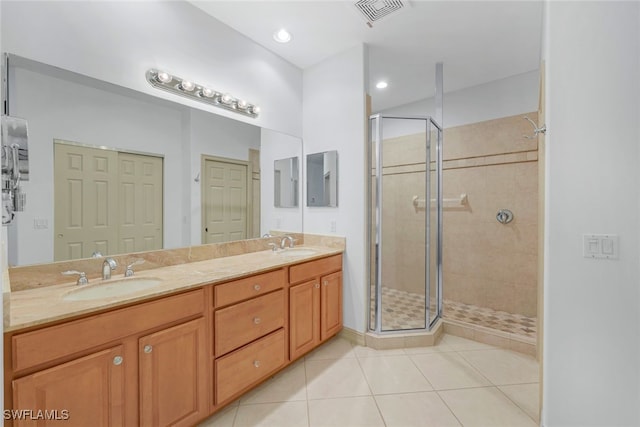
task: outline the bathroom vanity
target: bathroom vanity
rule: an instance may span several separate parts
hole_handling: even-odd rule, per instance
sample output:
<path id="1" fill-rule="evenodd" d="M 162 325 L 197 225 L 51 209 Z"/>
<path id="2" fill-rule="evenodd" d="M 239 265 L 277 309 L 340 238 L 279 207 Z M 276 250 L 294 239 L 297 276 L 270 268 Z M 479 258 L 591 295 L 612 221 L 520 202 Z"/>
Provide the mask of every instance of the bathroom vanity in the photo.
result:
<path id="1" fill-rule="evenodd" d="M 48 410 L 42 415 L 67 420 L 64 425 L 91 426 L 163 426 L 167 425 L 188 426 L 196 424 L 338 333 L 342 328 L 342 249 L 314 248 L 307 256 L 303 249 L 293 256 L 283 256 L 264 251 L 143 271 L 138 277 L 162 277 L 162 285 L 121 298 L 113 297 L 100 301 L 69 301 L 68 295 L 79 288 L 74 285 L 49 287 L 18 292 L 11 299 L 14 324 L 4 325 L 5 409 L 24 409 L 33 411 Z M 14 425 L 36 425 L 35 420 L 14 420 Z M 50 314 L 27 313 L 39 306 Z"/>

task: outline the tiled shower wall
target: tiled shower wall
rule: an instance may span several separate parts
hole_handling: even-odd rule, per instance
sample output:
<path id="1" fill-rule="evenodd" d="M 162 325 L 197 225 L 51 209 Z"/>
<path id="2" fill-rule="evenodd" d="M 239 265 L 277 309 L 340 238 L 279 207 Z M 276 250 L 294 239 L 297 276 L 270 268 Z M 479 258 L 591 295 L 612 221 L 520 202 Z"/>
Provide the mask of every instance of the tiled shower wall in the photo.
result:
<path id="1" fill-rule="evenodd" d="M 519 115 L 445 129 L 444 134 L 444 161 L 443 184 L 445 199 L 454 199 L 463 194 L 467 194 L 467 204 L 462 206 L 451 203 L 444 204 L 444 299 L 529 316 L 536 316 L 537 282 L 537 139 L 527 139 L 522 135 L 532 135 L 532 127 Z M 424 134 L 399 137 L 383 141 L 384 177 L 383 226 L 383 282 L 385 286 L 413 293 L 424 293 L 424 211 L 416 211 L 411 203 L 413 195 L 425 198 L 424 180 L 425 166 Z M 502 208 L 510 209 L 514 214 L 514 221 L 504 226 L 496 220 L 497 211 Z M 537 113 L 527 113 L 528 117 L 536 121 Z M 435 211 L 431 211 L 431 217 L 435 224 Z M 430 241 L 435 249 L 435 238 Z"/>

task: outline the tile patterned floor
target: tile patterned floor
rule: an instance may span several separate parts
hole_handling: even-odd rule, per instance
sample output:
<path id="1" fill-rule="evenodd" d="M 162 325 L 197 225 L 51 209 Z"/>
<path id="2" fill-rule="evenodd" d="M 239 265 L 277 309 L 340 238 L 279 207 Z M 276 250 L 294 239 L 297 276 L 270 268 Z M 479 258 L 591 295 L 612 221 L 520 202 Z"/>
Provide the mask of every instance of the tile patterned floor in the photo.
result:
<path id="1" fill-rule="evenodd" d="M 344 339 L 336 337 L 202 423 L 200 427 L 272 426 L 277 427 L 302 426 L 310 427 L 401 426 L 478 426 L 505 427 L 534 426 L 538 425 L 538 365 L 534 358 L 451 335 L 445 335 L 436 346 L 388 350 L 378 350 L 353 345 Z"/>
<path id="2" fill-rule="evenodd" d="M 494 310 L 487 308 L 466 304 L 444 299 L 443 315 L 444 319 L 450 319 L 511 333 L 535 339 L 536 335 L 536 318 Z M 402 330 L 418 328 L 423 328 L 425 322 L 424 295 L 412 293 L 384 287 L 382 296 L 383 302 L 383 313 L 382 318 L 383 330 Z M 431 312 L 435 312 L 435 300 L 431 299 Z"/>

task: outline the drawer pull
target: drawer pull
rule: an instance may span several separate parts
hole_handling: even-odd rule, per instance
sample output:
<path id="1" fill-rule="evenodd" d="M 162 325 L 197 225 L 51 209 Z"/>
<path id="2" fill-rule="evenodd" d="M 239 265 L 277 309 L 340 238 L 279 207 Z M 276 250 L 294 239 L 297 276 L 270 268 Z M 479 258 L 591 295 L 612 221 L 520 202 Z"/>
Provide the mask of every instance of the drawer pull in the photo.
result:
<path id="1" fill-rule="evenodd" d="M 261 289 L 261 285 L 259 284 L 255 284 L 253 287 L 256 292 L 260 291 Z"/>
<path id="2" fill-rule="evenodd" d="M 319 283 L 317 283 L 313 286 L 316 288 L 319 288 L 320 287 Z"/>
<path id="3" fill-rule="evenodd" d="M 123 362 L 123 358 L 120 356 L 115 356 L 113 360 L 113 364 L 117 366 L 121 365 Z"/>
<path id="4" fill-rule="evenodd" d="M 146 352 L 147 354 L 152 352 L 153 347 L 150 345 L 145 345 L 143 350 L 145 354 Z"/>
<path id="5" fill-rule="evenodd" d="M 255 368 L 259 368 L 260 366 L 260 361 L 258 360 L 254 360 L 253 364 Z"/>
<path id="6" fill-rule="evenodd" d="M 255 317 L 253 320 L 253 322 L 256 326 L 257 325 L 261 323 L 261 319 L 259 317 Z"/>

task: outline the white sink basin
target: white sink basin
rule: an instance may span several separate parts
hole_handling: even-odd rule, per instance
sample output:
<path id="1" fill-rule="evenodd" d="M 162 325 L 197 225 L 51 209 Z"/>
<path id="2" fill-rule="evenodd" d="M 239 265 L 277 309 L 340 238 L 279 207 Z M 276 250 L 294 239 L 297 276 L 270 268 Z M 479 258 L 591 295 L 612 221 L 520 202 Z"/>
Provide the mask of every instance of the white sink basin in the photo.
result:
<path id="1" fill-rule="evenodd" d="M 277 252 L 278 255 L 285 256 L 309 256 L 317 254 L 317 251 L 313 249 L 305 248 L 289 248 L 281 251 Z"/>
<path id="2" fill-rule="evenodd" d="M 152 278 L 128 278 L 82 287 L 71 291 L 61 298 L 66 301 L 81 301 L 120 296 L 135 292 L 152 288 L 162 283 L 162 279 Z"/>

